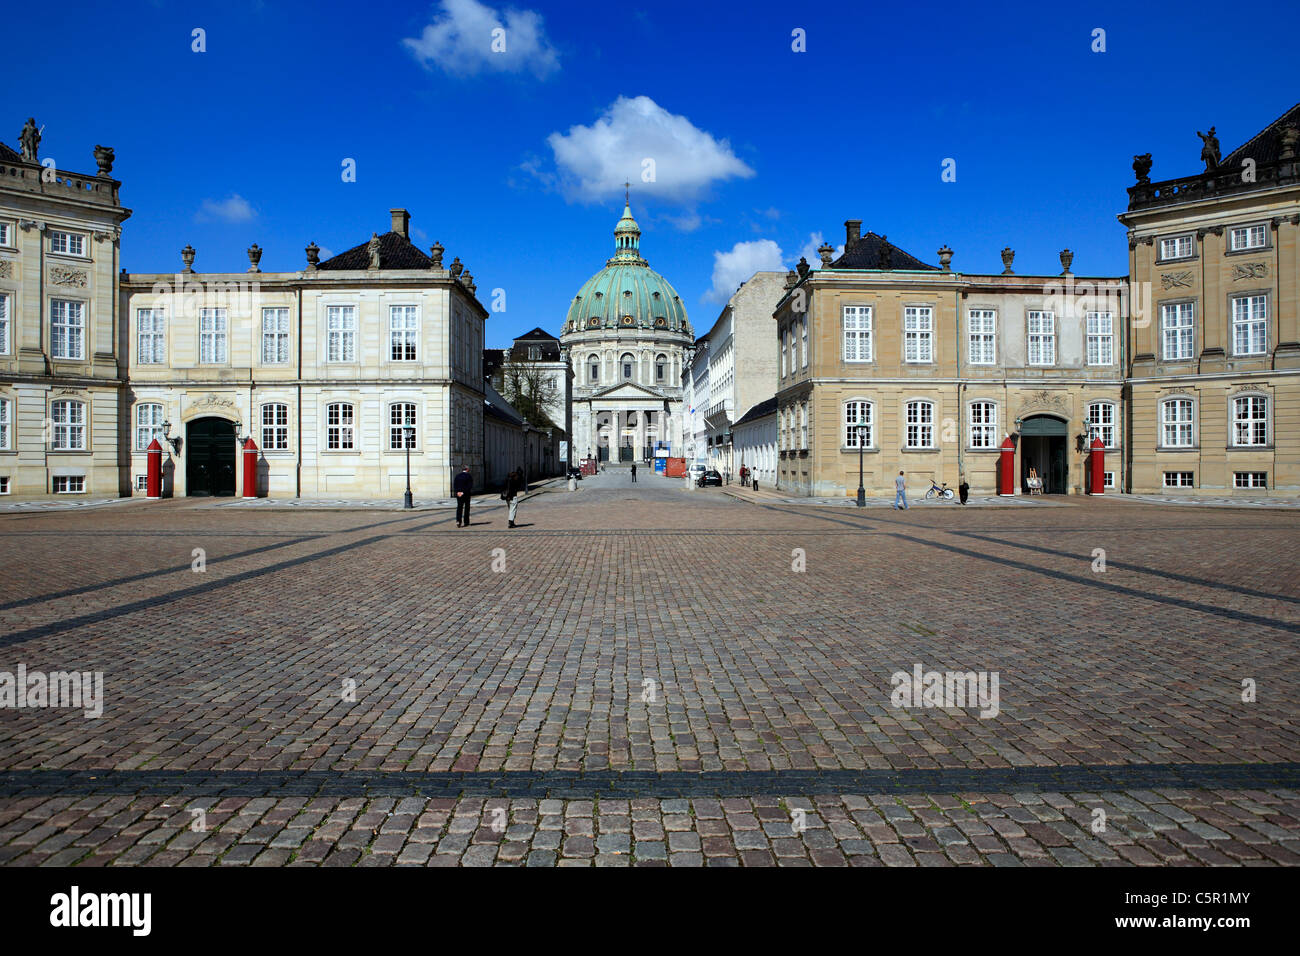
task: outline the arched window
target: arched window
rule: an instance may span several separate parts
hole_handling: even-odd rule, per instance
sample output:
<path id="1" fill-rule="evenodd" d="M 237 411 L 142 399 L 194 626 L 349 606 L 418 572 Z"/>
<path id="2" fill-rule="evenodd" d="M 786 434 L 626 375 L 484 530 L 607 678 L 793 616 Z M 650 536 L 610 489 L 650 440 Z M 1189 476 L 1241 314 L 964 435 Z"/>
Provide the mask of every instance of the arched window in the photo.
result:
<path id="1" fill-rule="evenodd" d="M 390 428 L 389 445 L 389 451 L 400 451 L 408 447 L 412 449 L 417 448 L 417 433 L 414 427 L 416 423 L 416 405 L 412 403 L 400 403 L 392 403 L 389 407 Z M 412 430 L 407 434 L 407 426 L 411 426 Z"/>
<path id="2" fill-rule="evenodd" d="M 1161 403 L 1161 443 L 1163 447 L 1192 447 L 1194 431 L 1194 414 L 1193 401 L 1188 398 L 1167 399 Z"/>
<path id="3" fill-rule="evenodd" d="M 906 404 L 906 447 L 913 448 L 934 448 L 933 421 L 933 403 L 926 401 L 911 401 Z"/>
<path id="4" fill-rule="evenodd" d="M 863 448 L 873 448 L 873 404 L 867 401 L 850 401 L 844 405 L 845 448 L 858 448 L 860 441 Z"/>
<path id="5" fill-rule="evenodd" d="M 1235 398 L 1232 403 L 1233 417 L 1233 444 L 1237 446 L 1257 446 L 1266 445 L 1268 440 L 1268 401 L 1266 397 L 1258 395 L 1249 395 Z"/>
<path id="6" fill-rule="evenodd" d="M 136 421 L 135 448 L 140 451 L 146 451 L 150 443 L 156 438 L 159 442 L 160 446 L 164 444 L 162 424 L 163 420 L 163 404 L 143 403 L 136 406 Z"/>
<path id="7" fill-rule="evenodd" d="M 1095 437 L 1101 440 L 1105 448 L 1109 449 L 1117 447 L 1116 438 L 1115 404 L 1107 402 L 1092 402 L 1087 407 L 1087 416 L 1086 421 L 1089 445 Z"/>
<path id="8" fill-rule="evenodd" d="M 590 384 L 598 384 L 599 380 L 599 374 L 600 360 L 597 354 L 593 353 L 588 357 L 589 375 L 589 380 Z"/>
<path id="9" fill-rule="evenodd" d="M 288 433 L 288 406 L 278 402 L 261 405 L 262 447 L 263 451 L 279 451 L 288 450 L 289 446 Z"/>
<path id="10" fill-rule="evenodd" d="M 327 407 L 327 448 L 331 450 L 352 450 L 354 446 L 354 406 L 349 403 L 329 403 Z"/>
<path id="11" fill-rule="evenodd" d="M 969 404 L 969 448 L 995 448 L 997 444 L 996 434 L 997 426 L 997 408 L 995 402 L 977 401 Z"/>
<path id="12" fill-rule="evenodd" d="M 51 417 L 53 425 L 52 438 L 52 448 L 56 450 L 86 450 L 86 429 L 85 406 L 83 402 L 72 400 L 60 400 L 51 403 Z"/>
<path id="13" fill-rule="evenodd" d="M 662 354 L 658 354 L 655 360 L 655 369 L 656 381 L 661 383 L 665 380 L 667 361 L 667 357 Z"/>
<path id="14" fill-rule="evenodd" d="M 624 380 L 632 380 L 634 376 L 634 356 L 630 353 L 624 353 L 620 360 L 622 368 L 622 376 Z"/>

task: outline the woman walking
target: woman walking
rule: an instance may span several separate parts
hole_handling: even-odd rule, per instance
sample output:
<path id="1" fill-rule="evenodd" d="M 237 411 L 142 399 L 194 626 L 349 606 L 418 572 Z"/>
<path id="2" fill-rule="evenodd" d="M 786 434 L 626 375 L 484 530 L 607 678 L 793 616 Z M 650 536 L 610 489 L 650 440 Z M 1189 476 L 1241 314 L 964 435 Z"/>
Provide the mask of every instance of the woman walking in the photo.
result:
<path id="1" fill-rule="evenodd" d="M 516 528 L 515 522 L 520 494 L 524 491 L 521 472 L 517 469 L 509 473 L 506 488 L 503 497 L 508 501 L 508 528 Z"/>

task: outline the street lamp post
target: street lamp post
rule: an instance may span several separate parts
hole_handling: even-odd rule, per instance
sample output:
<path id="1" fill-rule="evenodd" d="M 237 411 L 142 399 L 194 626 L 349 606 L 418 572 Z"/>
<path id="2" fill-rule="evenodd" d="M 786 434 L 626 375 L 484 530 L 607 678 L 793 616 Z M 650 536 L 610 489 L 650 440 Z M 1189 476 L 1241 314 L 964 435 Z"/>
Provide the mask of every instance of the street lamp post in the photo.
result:
<path id="1" fill-rule="evenodd" d="M 858 425 L 857 430 L 859 445 L 859 485 L 857 491 L 857 499 L 856 503 L 857 507 L 865 507 L 866 502 L 865 498 L 864 475 L 864 457 L 865 435 L 867 428 L 865 425 Z"/>
<path id="2" fill-rule="evenodd" d="M 404 427 L 406 462 L 406 488 L 404 498 L 404 509 L 413 509 L 413 500 L 411 486 L 410 451 L 413 439 L 415 429 L 412 424 L 406 424 Z"/>

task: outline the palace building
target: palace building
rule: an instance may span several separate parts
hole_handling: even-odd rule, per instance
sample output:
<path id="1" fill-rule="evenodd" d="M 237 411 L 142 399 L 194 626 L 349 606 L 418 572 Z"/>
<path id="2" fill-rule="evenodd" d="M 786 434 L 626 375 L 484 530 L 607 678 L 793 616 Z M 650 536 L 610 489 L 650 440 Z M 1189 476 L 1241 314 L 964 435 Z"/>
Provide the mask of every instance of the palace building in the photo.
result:
<path id="1" fill-rule="evenodd" d="M 1063 250 L 1060 276 L 1020 276 L 1012 268 L 1014 251 L 1003 249 L 1004 273 L 993 275 L 951 272 L 952 249 L 939 249 L 940 267 L 927 264 L 849 219 L 844 253 L 836 260 L 829 245 L 821 247 L 822 269 L 811 269 L 804 260 L 787 278 L 787 287 L 774 312 L 779 339 L 777 483 L 782 491 L 811 496 L 855 495 L 860 478 L 869 495 L 892 494 L 895 476 L 903 470 L 914 493 L 927 489 L 931 480 L 955 487 L 964 475 L 975 494 L 995 494 L 1000 447 L 1008 433 L 1016 435 L 1015 472 L 1020 491 L 1028 491 L 1038 479 L 1047 493 L 1085 492 L 1084 467 L 1092 435 L 1106 443 L 1106 485 L 1119 488 L 1123 482 L 1121 411 L 1123 393 L 1122 324 L 1127 299 L 1124 277 L 1075 277 L 1070 271 L 1072 253 Z"/>
<path id="2" fill-rule="evenodd" d="M 1133 491 L 1241 495 L 1300 491 L 1300 288 L 1300 104 L 1222 159 L 1214 129 L 1203 135 L 1203 171 L 1178 179 L 1150 181 L 1151 154 L 1135 157 L 1136 184 L 1129 188 L 1129 209 L 1118 218 L 1128 228 L 1129 266 L 1136 301 L 1130 327 L 1128 385 Z"/>
<path id="3" fill-rule="evenodd" d="M 615 228 L 616 249 L 606 266 L 584 283 L 570 304 L 560 338 L 575 368 L 572 397 L 572 449 L 574 456 L 628 462 L 653 458 L 656 450 L 682 454 L 682 396 L 681 379 L 685 353 L 694 340 L 684 304 L 671 284 L 647 264 L 639 249 L 641 231 L 627 205 Z"/>
<path id="4" fill-rule="evenodd" d="M 390 230 L 322 262 L 316 245 L 308 245 L 303 271 L 263 274 L 257 244 L 248 250 L 250 266 L 246 273 L 202 274 L 193 271 L 196 251 L 186 246 L 183 271 L 173 274 L 122 274 L 122 314 L 129 383 L 124 404 L 129 420 L 129 472 L 133 489 L 142 489 L 148 444 L 157 438 L 164 447 L 164 493 L 179 495 L 243 495 L 239 448 L 251 436 L 259 450 L 257 493 L 280 497 L 390 497 L 404 491 L 409 444 L 412 492 L 421 497 L 449 498 L 451 476 L 463 463 L 482 476 L 484 383 L 482 371 L 485 310 L 476 298 L 473 278 L 457 259 L 445 267 L 439 243 L 427 254 L 411 243 L 407 210 L 392 209 Z"/>

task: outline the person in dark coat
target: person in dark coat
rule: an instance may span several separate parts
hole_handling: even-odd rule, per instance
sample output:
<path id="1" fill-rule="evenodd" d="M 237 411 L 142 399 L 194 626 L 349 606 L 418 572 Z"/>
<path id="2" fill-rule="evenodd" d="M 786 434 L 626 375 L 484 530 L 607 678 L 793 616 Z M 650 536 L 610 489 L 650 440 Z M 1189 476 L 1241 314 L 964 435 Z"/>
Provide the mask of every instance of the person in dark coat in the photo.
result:
<path id="1" fill-rule="evenodd" d="M 470 514 L 471 496 L 473 485 L 473 479 L 468 465 L 462 465 L 462 471 L 453 478 L 452 486 L 457 505 L 457 527 L 469 526 L 470 521 Z"/>
<path id="2" fill-rule="evenodd" d="M 631 468 L 631 480 L 634 484 L 636 481 L 637 467 L 635 463 L 632 463 Z"/>
<path id="3" fill-rule="evenodd" d="M 515 528 L 519 497 L 525 489 L 521 472 L 517 469 L 509 473 L 505 490 L 502 496 L 508 503 L 508 528 Z"/>
<path id="4" fill-rule="evenodd" d="M 959 490 L 959 499 L 961 505 L 965 505 L 967 502 L 969 494 L 969 485 L 964 475 L 962 475 L 958 490 Z"/>

